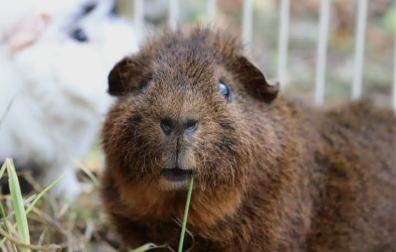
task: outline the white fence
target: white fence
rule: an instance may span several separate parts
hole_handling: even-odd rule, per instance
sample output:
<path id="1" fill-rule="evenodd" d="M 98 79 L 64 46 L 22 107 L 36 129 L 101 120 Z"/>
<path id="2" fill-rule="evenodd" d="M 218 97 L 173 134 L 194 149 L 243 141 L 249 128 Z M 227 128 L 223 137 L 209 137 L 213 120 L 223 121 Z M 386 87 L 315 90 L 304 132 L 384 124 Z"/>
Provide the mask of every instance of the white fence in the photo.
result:
<path id="1" fill-rule="evenodd" d="M 319 26 L 317 46 L 316 78 L 315 87 L 315 95 L 314 100 L 316 105 L 320 105 L 324 103 L 325 93 L 325 81 L 329 27 L 329 23 L 331 0 L 321 0 L 321 5 L 319 17 Z M 357 99 L 361 97 L 362 93 L 363 68 L 364 62 L 365 38 L 368 4 L 368 0 L 357 0 L 358 8 L 356 23 L 355 48 L 354 57 L 354 70 L 351 88 L 352 99 Z M 287 84 L 287 61 L 289 33 L 290 0 L 280 0 L 280 12 L 278 46 L 278 79 L 284 88 Z M 242 30 L 242 40 L 246 45 L 246 50 L 250 52 L 251 46 L 253 15 L 253 8 L 254 0 L 244 0 L 243 5 Z M 169 0 L 169 26 L 175 30 L 178 24 L 180 0 Z M 144 25 L 144 0 L 135 0 L 135 22 L 137 30 L 141 32 Z M 215 23 L 217 6 L 217 0 L 207 0 L 207 12 L 209 23 Z M 392 107 L 396 112 L 396 37 L 395 35 L 394 69 Z"/>

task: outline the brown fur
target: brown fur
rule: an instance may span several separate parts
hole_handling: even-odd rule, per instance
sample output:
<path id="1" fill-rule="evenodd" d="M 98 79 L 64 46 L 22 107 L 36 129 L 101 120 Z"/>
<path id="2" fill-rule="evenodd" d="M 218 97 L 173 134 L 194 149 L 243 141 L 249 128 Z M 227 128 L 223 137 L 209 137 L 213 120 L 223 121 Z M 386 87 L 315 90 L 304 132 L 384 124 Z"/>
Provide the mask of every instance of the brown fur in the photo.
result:
<path id="1" fill-rule="evenodd" d="M 111 72 L 109 78 L 109 93 L 120 97 L 108 115 L 102 134 L 107 167 L 102 179 L 102 196 L 104 204 L 122 240 L 127 246 L 136 247 L 149 242 L 160 244 L 168 243 L 176 249 L 181 229 L 172 218 L 183 218 L 188 183 L 177 186 L 161 183 L 160 172 L 162 168 L 176 162 L 178 166 L 191 168 L 195 179 L 187 227 L 195 237 L 194 251 L 264 251 L 268 252 L 309 251 L 343 251 L 369 252 L 392 251 L 396 246 L 396 159 L 396 118 L 390 110 L 373 108 L 366 102 L 358 102 L 327 112 L 307 107 L 277 95 L 277 86 L 270 86 L 264 77 L 245 57 L 241 46 L 234 38 L 204 29 L 189 29 L 173 33 L 159 35 L 144 46 L 139 54 L 124 59 Z M 162 117 L 170 117 L 180 121 L 192 117 L 200 122 L 197 130 L 191 137 L 180 133 L 168 138 L 159 128 Z M 232 94 L 232 100 L 229 104 L 218 90 L 219 78 L 227 84 Z M 152 79 L 146 90 L 139 89 L 148 79 Z M 191 238 L 187 235 L 185 249 L 192 245 Z"/>

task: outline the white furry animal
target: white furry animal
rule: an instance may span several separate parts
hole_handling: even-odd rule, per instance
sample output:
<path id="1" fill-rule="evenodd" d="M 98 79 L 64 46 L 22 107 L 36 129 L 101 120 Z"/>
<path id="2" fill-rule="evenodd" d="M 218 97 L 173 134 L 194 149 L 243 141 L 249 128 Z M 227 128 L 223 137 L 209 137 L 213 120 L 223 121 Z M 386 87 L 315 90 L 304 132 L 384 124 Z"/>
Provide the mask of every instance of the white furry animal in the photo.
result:
<path id="1" fill-rule="evenodd" d="M 11 11 L 12 1 L 7 1 L 0 6 L 7 6 L 4 11 L 12 14 L 8 19 L 5 13 L 0 13 L 0 39 L 0 159 L 11 157 L 22 167 L 39 167 L 34 172 L 43 185 L 49 184 L 64 173 L 63 179 L 52 189 L 56 195 L 72 198 L 79 194 L 80 188 L 71 158 L 80 159 L 87 153 L 94 141 L 104 115 L 111 101 L 107 93 L 107 75 L 112 66 L 124 55 L 136 51 L 138 47 L 131 27 L 116 17 L 112 12 L 115 2 L 108 0 L 82 1 L 78 0 L 56 1 L 50 0 L 45 1 L 17 0 L 14 8 L 23 8 L 23 11 Z"/>

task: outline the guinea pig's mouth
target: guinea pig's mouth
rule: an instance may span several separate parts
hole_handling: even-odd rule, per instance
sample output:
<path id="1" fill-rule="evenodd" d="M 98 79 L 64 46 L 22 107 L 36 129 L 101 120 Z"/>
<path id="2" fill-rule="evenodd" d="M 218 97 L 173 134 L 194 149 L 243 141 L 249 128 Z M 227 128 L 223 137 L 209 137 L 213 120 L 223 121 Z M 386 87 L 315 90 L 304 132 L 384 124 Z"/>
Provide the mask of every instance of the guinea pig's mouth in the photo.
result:
<path id="1" fill-rule="evenodd" d="M 191 178 L 192 172 L 192 170 L 190 169 L 181 169 L 177 167 L 173 168 L 163 168 L 160 173 L 161 177 L 171 182 L 182 182 L 187 181 Z"/>

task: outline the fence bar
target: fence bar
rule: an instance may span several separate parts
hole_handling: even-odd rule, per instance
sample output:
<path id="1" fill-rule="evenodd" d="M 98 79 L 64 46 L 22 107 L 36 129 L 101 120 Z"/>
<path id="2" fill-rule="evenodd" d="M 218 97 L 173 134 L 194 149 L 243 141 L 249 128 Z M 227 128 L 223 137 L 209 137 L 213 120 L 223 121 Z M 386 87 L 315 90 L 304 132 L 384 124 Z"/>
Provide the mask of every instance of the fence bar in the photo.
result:
<path id="1" fill-rule="evenodd" d="M 396 114 L 396 26 L 395 28 L 395 43 L 394 60 L 394 75 L 393 92 L 393 108 Z"/>
<path id="2" fill-rule="evenodd" d="M 278 47 L 278 78 L 281 88 L 284 89 L 286 85 L 287 81 L 287 60 L 288 50 L 289 30 L 289 26 L 290 4 L 290 0 L 281 0 L 280 11 L 280 23 Z"/>
<path id="3" fill-rule="evenodd" d="M 172 30 L 176 30 L 177 28 L 179 17 L 179 0 L 170 0 L 169 3 L 169 25 Z"/>
<path id="4" fill-rule="evenodd" d="M 217 7 L 217 0 L 207 0 L 207 12 L 208 22 L 210 26 L 213 26 L 215 23 L 215 19 Z"/>
<path id="5" fill-rule="evenodd" d="M 135 0 L 134 3 L 134 18 L 136 33 L 136 38 L 139 45 L 141 41 L 142 42 L 143 35 L 144 19 L 144 0 Z"/>
<path id="6" fill-rule="evenodd" d="M 354 72 L 352 91 L 352 99 L 356 99 L 360 97 L 362 93 L 362 81 L 363 75 L 364 57 L 365 39 L 365 35 L 367 16 L 367 10 L 368 0 L 359 0 L 358 12 L 356 20 L 356 25 L 355 48 Z"/>
<path id="7" fill-rule="evenodd" d="M 253 14 L 253 0 L 244 0 L 243 9 L 242 31 L 242 40 L 245 46 L 246 51 L 250 51 L 251 49 L 252 28 Z"/>
<path id="8" fill-rule="evenodd" d="M 319 32 L 317 54 L 317 61 L 316 76 L 315 99 L 315 105 L 319 105 L 323 104 L 324 100 L 325 76 L 325 72 L 327 56 L 327 48 L 328 40 L 329 24 L 330 8 L 330 4 L 331 0 L 322 0 L 321 3 L 320 17 Z"/>

